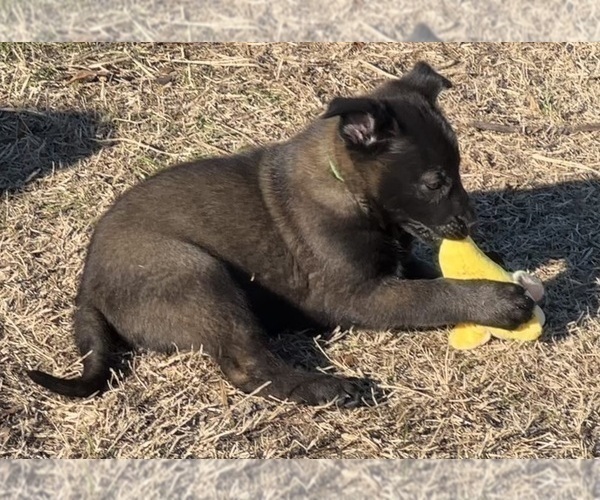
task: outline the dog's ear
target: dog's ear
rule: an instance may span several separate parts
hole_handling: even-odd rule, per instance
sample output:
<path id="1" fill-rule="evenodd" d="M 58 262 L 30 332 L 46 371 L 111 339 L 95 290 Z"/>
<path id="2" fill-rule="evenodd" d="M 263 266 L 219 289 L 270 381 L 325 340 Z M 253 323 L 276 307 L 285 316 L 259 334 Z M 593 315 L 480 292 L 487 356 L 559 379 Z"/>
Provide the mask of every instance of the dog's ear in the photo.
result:
<path id="1" fill-rule="evenodd" d="M 452 82 L 435 71 L 430 65 L 422 61 L 416 64 L 410 72 L 401 77 L 397 82 L 403 86 L 411 88 L 424 96 L 434 105 L 440 93 L 445 89 L 453 88 Z"/>
<path id="2" fill-rule="evenodd" d="M 384 105 L 378 100 L 366 98 L 345 98 L 339 97 L 332 100 L 322 118 L 340 117 L 339 131 L 348 146 L 355 148 L 370 148 L 390 136 L 390 129 L 393 124 L 391 118 Z"/>

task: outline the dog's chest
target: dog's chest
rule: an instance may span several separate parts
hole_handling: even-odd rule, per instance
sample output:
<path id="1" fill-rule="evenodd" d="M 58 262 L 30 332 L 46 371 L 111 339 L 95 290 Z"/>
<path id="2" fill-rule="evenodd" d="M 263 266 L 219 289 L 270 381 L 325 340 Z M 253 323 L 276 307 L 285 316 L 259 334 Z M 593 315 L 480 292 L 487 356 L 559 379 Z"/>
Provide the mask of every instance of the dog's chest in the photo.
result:
<path id="1" fill-rule="evenodd" d="M 244 254 L 238 253 L 237 266 L 244 273 L 247 288 L 254 289 L 263 288 L 294 302 L 300 301 L 308 294 L 309 284 L 309 276 L 303 270 L 298 261 L 285 246 L 276 234 L 264 236 L 246 247 Z"/>

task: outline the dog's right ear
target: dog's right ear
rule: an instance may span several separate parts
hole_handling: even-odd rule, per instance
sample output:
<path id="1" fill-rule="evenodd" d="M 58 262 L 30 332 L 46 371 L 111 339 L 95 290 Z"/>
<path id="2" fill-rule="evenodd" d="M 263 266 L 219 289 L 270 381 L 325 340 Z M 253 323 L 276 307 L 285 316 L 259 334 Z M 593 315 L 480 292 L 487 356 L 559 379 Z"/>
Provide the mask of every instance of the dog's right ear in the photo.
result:
<path id="1" fill-rule="evenodd" d="M 452 82 L 434 70 L 430 65 L 423 61 L 419 61 L 410 71 L 397 81 L 402 86 L 410 87 L 423 95 L 434 105 L 439 95 L 443 90 L 452 88 Z"/>
<path id="2" fill-rule="evenodd" d="M 389 137 L 392 123 L 390 116 L 383 104 L 377 100 L 366 98 L 345 98 L 339 97 L 332 100 L 322 118 L 326 119 L 336 116 L 340 117 L 339 131 L 347 146 L 357 149 L 368 149 L 379 144 L 383 140 Z"/>

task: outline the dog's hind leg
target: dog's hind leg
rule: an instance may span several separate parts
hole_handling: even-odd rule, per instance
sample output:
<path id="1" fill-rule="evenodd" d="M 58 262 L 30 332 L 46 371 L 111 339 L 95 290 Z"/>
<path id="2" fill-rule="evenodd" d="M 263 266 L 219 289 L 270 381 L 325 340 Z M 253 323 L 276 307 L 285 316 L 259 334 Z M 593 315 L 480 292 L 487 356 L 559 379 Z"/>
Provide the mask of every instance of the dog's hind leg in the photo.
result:
<path id="1" fill-rule="evenodd" d="M 175 252 L 171 241 L 170 248 L 172 259 L 167 258 L 168 253 L 155 244 L 155 253 L 160 256 L 160 261 L 145 262 L 142 269 L 137 269 L 136 287 L 124 294 L 111 320 L 119 332 L 134 345 L 161 351 L 200 349 L 214 358 L 227 378 L 242 391 L 315 405 L 337 400 L 341 406 L 358 406 L 366 388 L 363 383 L 324 374 L 297 370 L 270 351 L 263 331 L 248 303 L 245 293 L 230 274 L 226 265 L 196 247 L 182 246 Z M 140 278 L 139 273 L 149 272 L 146 278 Z"/>
<path id="2" fill-rule="evenodd" d="M 286 363 L 269 350 L 263 330 L 250 308 L 245 293 L 230 274 L 225 265 L 192 244 L 154 237 L 145 242 L 140 237 L 110 260 L 93 255 L 94 260 L 80 291 L 80 304 L 75 317 L 75 336 L 82 355 L 91 352 L 84 362 L 84 372 L 79 378 L 61 379 L 39 371 L 30 372 L 31 378 L 44 387 L 64 395 L 84 397 L 104 388 L 110 375 L 109 367 L 110 349 L 109 335 L 111 330 L 132 347 L 167 352 L 175 350 L 202 349 L 214 358 L 227 378 L 237 387 L 246 392 L 315 405 L 336 400 L 340 406 L 358 406 L 367 388 L 363 382 L 299 370 Z"/>
<path id="3" fill-rule="evenodd" d="M 261 395 L 313 405 L 324 404 L 335 400 L 341 406 L 352 407 L 360 404 L 367 388 L 363 383 L 326 374 L 298 370 L 286 363 L 269 349 L 264 333 L 250 308 L 244 293 L 235 282 L 224 265 L 212 263 L 205 279 L 198 282 L 196 290 L 180 305 L 187 311 L 194 304 L 202 304 L 186 314 L 190 319 L 180 326 L 186 329 L 185 344 L 200 339 L 208 353 L 212 355 L 229 381 L 246 393 L 256 392 Z"/>

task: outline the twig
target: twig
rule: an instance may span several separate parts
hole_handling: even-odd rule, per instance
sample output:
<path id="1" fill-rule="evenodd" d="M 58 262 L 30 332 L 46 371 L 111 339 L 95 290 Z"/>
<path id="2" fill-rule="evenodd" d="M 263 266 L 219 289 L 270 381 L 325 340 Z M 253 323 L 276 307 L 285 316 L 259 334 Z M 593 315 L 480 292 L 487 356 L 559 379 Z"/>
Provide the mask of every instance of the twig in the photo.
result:
<path id="1" fill-rule="evenodd" d="M 566 135 L 581 132 L 589 132 L 600 131 L 600 123 L 588 123 L 573 125 L 563 125 L 543 127 L 542 126 L 538 127 L 522 125 L 509 125 L 479 121 L 472 121 L 471 125 L 479 130 L 490 131 L 502 133 L 518 133 L 526 135 L 530 135 L 544 131 L 551 133 Z"/>
<path id="2" fill-rule="evenodd" d="M 534 153 L 530 156 L 534 159 L 545 162 L 566 167 L 574 168 L 591 172 L 596 174 L 600 174 L 600 169 L 595 168 L 584 165 L 580 163 L 564 160 L 552 158 L 547 157 L 537 153 Z"/>
<path id="3" fill-rule="evenodd" d="M 360 63 L 367 67 L 375 72 L 380 74 L 387 78 L 396 79 L 399 77 L 390 73 L 370 63 L 360 59 Z"/>
<path id="4" fill-rule="evenodd" d="M 102 69 L 107 66 L 109 65 L 113 65 L 120 62 L 124 62 L 130 60 L 130 56 L 125 56 L 127 57 L 122 57 L 110 60 L 103 61 L 91 64 L 86 67 L 92 70 L 93 69 Z"/>
<path id="5" fill-rule="evenodd" d="M 148 144 L 143 142 L 137 141 L 127 138 L 109 138 L 107 139 L 95 139 L 96 142 L 103 143 L 123 143 L 130 144 L 153 151 L 160 154 L 171 157 L 178 158 L 182 157 L 183 153 L 170 153 Z M 202 142 L 201 145 L 213 150 L 219 153 L 219 154 L 230 155 L 231 152 L 217 146 L 210 144 Z"/>
<path id="6" fill-rule="evenodd" d="M 165 59 L 160 62 L 166 62 L 180 64 L 201 65 L 205 66 L 222 67 L 260 67 L 257 64 L 242 60 L 226 61 L 197 60 L 175 59 Z"/>
<path id="7" fill-rule="evenodd" d="M 122 143 L 134 145 L 143 148 L 148 149 L 157 153 L 168 156 L 173 157 L 180 157 L 180 154 L 170 153 L 140 141 L 136 141 L 128 138 L 109 138 L 107 139 L 95 139 L 96 142 L 101 143 Z"/>
<path id="8" fill-rule="evenodd" d="M 257 144 L 255 140 L 251 137 L 245 133 L 237 129 L 226 124 L 222 123 L 221 126 L 226 129 L 230 131 L 239 135 L 244 138 L 253 145 Z"/>
<path id="9" fill-rule="evenodd" d="M 589 123 L 587 124 L 581 124 L 570 127 L 571 132 L 569 133 L 582 132 L 587 132 L 600 131 L 600 123 Z"/>
<path id="10" fill-rule="evenodd" d="M 491 123 L 479 121 L 474 121 L 470 124 L 479 130 L 491 131 L 503 133 L 518 133 L 523 131 L 521 127 L 499 124 L 495 123 Z"/>
<path id="11" fill-rule="evenodd" d="M 140 62 L 135 58 L 132 56 L 130 56 L 131 61 L 139 68 L 150 78 L 155 78 L 156 75 L 153 73 Z"/>

